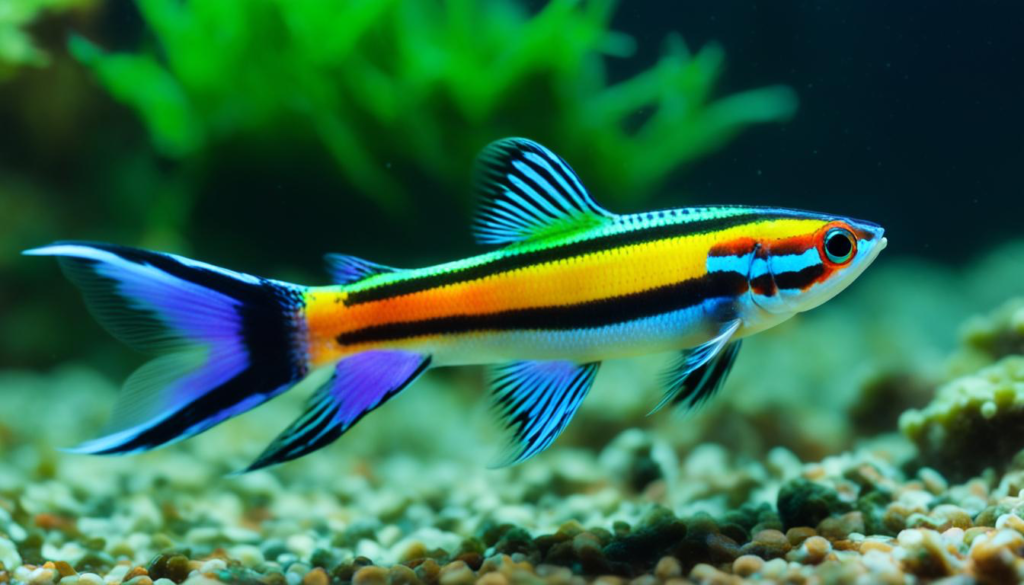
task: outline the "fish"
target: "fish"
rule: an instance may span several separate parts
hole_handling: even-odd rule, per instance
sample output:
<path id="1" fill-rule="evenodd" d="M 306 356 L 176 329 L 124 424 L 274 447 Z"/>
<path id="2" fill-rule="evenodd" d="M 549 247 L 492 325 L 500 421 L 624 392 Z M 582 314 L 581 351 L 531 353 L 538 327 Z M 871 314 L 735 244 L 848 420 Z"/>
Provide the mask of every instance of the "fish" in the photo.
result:
<path id="1" fill-rule="evenodd" d="M 881 225 L 836 215 L 770 207 L 732 206 L 690 207 L 620 215 L 598 206 L 567 162 L 536 141 L 509 137 L 489 144 L 475 162 L 473 185 L 480 202 L 471 226 L 478 242 L 493 248 L 479 255 L 420 269 L 397 268 L 342 254 L 326 255 L 331 285 L 305 286 L 237 272 L 176 255 L 104 243 L 64 241 L 25 251 L 26 256 L 55 256 L 67 277 L 81 290 L 88 308 L 115 338 L 153 357 L 125 380 L 107 432 L 68 450 L 75 453 L 118 454 L 142 452 L 190 438 L 282 394 L 314 372 L 329 369 L 329 378 L 311 394 L 303 412 L 244 471 L 252 471 L 296 459 L 334 442 L 362 418 L 398 395 L 431 368 L 482 364 L 493 367 L 489 391 L 492 410 L 510 438 L 493 466 L 518 465 L 547 449 L 569 424 L 606 360 L 662 352 L 677 355 L 666 374 L 664 395 L 652 412 L 668 406 L 683 412 L 695 410 L 719 392 L 746 338 L 827 302 L 857 279 L 888 244 Z"/>

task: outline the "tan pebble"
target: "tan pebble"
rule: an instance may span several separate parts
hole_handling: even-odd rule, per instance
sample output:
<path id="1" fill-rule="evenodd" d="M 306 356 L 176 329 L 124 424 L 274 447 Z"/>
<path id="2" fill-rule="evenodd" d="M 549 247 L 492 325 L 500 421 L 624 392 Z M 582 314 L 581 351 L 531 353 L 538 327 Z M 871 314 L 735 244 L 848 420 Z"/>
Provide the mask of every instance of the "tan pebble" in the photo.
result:
<path id="1" fill-rule="evenodd" d="M 780 580 L 786 572 L 788 568 L 788 564 L 786 560 L 778 558 L 765 562 L 765 563 L 761 571 L 761 576 L 766 579 L 773 580 Z"/>
<path id="2" fill-rule="evenodd" d="M 956 505 L 948 504 L 943 504 L 934 508 L 931 512 L 932 516 L 944 519 L 948 522 L 949 527 L 958 528 L 966 530 L 972 526 L 972 520 L 970 514 L 965 510 Z"/>
<path id="3" fill-rule="evenodd" d="M 415 568 L 414 573 L 423 581 L 429 583 L 436 583 L 440 571 L 440 567 L 434 559 L 428 558 Z"/>
<path id="4" fill-rule="evenodd" d="M 783 546 L 791 544 L 786 535 L 780 531 L 775 529 L 765 529 L 758 532 L 753 536 L 752 541 L 761 544 L 766 544 Z"/>
<path id="5" fill-rule="evenodd" d="M 702 563 L 695 566 L 691 571 L 689 575 L 690 579 L 699 583 L 710 585 L 723 585 L 732 583 L 736 581 L 736 577 L 717 569 L 709 564 Z"/>
<path id="6" fill-rule="evenodd" d="M 812 536 L 803 542 L 801 546 L 801 550 L 806 553 L 806 562 L 815 564 L 823 560 L 827 554 L 831 552 L 832 547 L 828 540 L 819 536 Z"/>
<path id="7" fill-rule="evenodd" d="M 671 556 L 665 556 L 660 559 L 655 568 L 654 573 L 657 578 L 663 581 L 673 578 L 682 576 L 682 566 L 676 558 Z"/>
<path id="8" fill-rule="evenodd" d="M 141 566 L 136 566 L 127 572 L 122 579 L 124 581 L 128 581 L 136 577 L 141 576 L 148 576 L 148 572 L 147 569 Z"/>
<path id="9" fill-rule="evenodd" d="M 970 550 L 970 555 L 973 567 L 973 573 L 980 581 L 998 583 L 1013 581 L 1010 577 L 1016 575 L 1020 559 L 1016 554 L 1024 545 L 1024 537 L 1014 530 L 1004 529 L 977 536 Z"/>
<path id="10" fill-rule="evenodd" d="M 977 537 L 994 531 L 994 528 L 986 526 L 977 526 L 966 529 L 964 535 L 964 544 L 970 546 Z"/>
<path id="11" fill-rule="evenodd" d="M 648 574 L 637 577 L 630 581 L 630 585 L 658 585 L 659 581 L 652 575 Z"/>
<path id="12" fill-rule="evenodd" d="M 903 557 L 902 565 L 905 570 L 923 578 L 933 578 L 951 575 L 955 572 L 957 562 L 949 553 L 939 534 L 933 530 L 923 529 L 908 529 L 900 532 L 897 538 L 899 545 L 906 553 Z"/>
<path id="13" fill-rule="evenodd" d="M 536 567 L 536 574 L 543 579 L 546 585 L 569 585 L 573 578 L 573 574 L 571 568 L 548 564 L 541 564 Z"/>
<path id="14" fill-rule="evenodd" d="M 441 585 L 471 585 L 475 580 L 475 575 L 465 562 L 461 561 L 454 561 L 444 566 L 441 570 L 439 576 L 439 581 Z"/>
<path id="15" fill-rule="evenodd" d="M 428 549 L 422 542 L 414 541 L 407 546 L 400 556 L 400 561 L 404 562 L 414 560 L 425 558 L 428 554 Z"/>
<path id="16" fill-rule="evenodd" d="M 583 526 L 576 520 L 570 520 L 563 524 L 557 529 L 556 534 L 571 537 L 573 537 L 582 532 L 584 532 Z"/>
<path id="17" fill-rule="evenodd" d="M 28 580 L 29 585 L 49 585 L 53 583 L 58 576 L 58 572 L 53 568 L 39 567 L 32 571 L 29 582 Z"/>
<path id="18" fill-rule="evenodd" d="M 672 578 L 665 582 L 664 585 L 694 585 L 694 583 L 688 579 L 682 578 Z"/>
<path id="19" fill-rule="evenodd" d="M 834 551 L 842 552 L 843 551 L 859 551 L 859 543 L 848 540 L 838 540 L 831 543 Z"/>
<path id="20" fill-rule="evenodd" d="M 302 585 L 329 585 L 330 580 L 325 570 L 321 567 L 317 567 L 306 573 L 302 580 Z"/>
<path id="21" fill-rule="evenodd" d="M 78 574 L 69 563 L 65 561 L 54 561 L 54 566 L 57 571 L 62 577 L 66 577 Z"/>
<path id="22" fill-rule="evenodd" d="M 931 529 L 937 531 L 943 531 L 953 526 L 948 521 L 942 518 L 934 517 L 921 513 L 912 513 L 906 520 L 906 526 L 908 529 L 913 528 L 922 528 Z"/>
<path id="23" fill-rule="evenodd" d="M 759 557 L 754 555 L 744 555 L 737 558 L 733 564 L 733 572 L 742 577 L 749 577 L 759 572 L 765 566 L 765 561 Z"/>
<path id="24" fill-rule="evenodd" d="M 622 578 L 618 576 L 610 575 L 603 575 L 598 577 L 594 580 L 593 585 L 623 585 L 626 581 Z"/>
<path id="25" fill-rule="evenodd" d="M 388 585 L 420 585 L 421 581 L 413 569 L 405 565 L 397 564 L 390 568 L 388 576 Z"/>
<path id="26" fill-rule="evenodd" d="M 124 585 L 153 585 L 153 580 L 147 575 L 138 575 L 129 580 L 123 581 Z"/>
<path id="27" fill-rule="evenodd" d="M 892 533 L 897 533 L 903 530 L 907 527 L 907 518 L 911 515 L 911 511 L 901 504 L 895 502 L 888 505 L 883 515 L 882 520 L 883 525 Z"/>
<path id="28" fill-rule="evenodd" d="M 866 554 L 871 551 L 876 551 L 884 553 L 888 553 L 892 551 L 893 547 L 886 543 L 874 540 L 866 540 L 860 543 L 860 554 Z"/>
<path id="29" fill-rule="evenodd" d="M 801 545 L 806 539 L 817 535 L 816 531 L 812 528 L 808 527 L 795 527 L 789 529 L 786 533 L 786 537 L 791 545 L 795 547 Z"/>
<path id="30" fill-rule="evenodd" d="M 995 527 L 998 529 L 1010 529 L 1018 532 L 1024 534 L 1024 520 L 1015 514 L 1003 514 L 996 520 Z"/>
<path id="31" fill-rule="evenodd" d="M 818 534 L 824 537 L 837 540 L 846 538 L 852 533 L 863 533 L 865 529 L 863 514 L 857 510 L 838 517 L 830 517 L 825 519 L 818 525 L 817 530 Z"/>
<path id="32" fill-rule="evenodd" d="M 479 577 L 476 582 L 476 585 L 508 585 L 509 582 L 507 577 L 503 574 L 499 572 L 489 572 Z M 600 579 L 594 581 L 595 585 L 596 585 Z M 609 583 L 605 585 L 612 585 L 614 584 Z M 619 585 L 617 582 L 615 585 Z"/>
<path id="33" fill-rule="evenodd" d="M 935 495 L 940 495 L 945 493 L 948 488 L 948 483 L 940 473 L 930 467 L 925 467 L 918 471 L 918 476 L 926 490 Z"/>
<path id="34" fill-rule="evenodd" d="M 352 585 L 384 585 L 387 581 L 388 572 L 386 568 L 375 566 L 367 566 L 359 569 L 353 576 L 352 581 Z"/>
<path id="35" fill-rule="evenodd" d="M 802 474 L 805 479 L 811 480 L 822 479 L 827 476 L 827 472 L 823 466 L 819 464 L 808 464 L 805 468 Z"/>

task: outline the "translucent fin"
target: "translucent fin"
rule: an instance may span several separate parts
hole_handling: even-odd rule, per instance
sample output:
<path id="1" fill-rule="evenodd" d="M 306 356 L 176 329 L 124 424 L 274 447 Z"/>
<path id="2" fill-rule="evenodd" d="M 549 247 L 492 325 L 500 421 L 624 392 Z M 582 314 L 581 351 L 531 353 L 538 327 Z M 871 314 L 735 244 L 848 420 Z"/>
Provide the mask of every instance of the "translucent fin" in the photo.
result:
<path id="1" fill-rule="evenodd" d="M 305 375 L 305 357 L 299 349 L 304 334 L 298 315 L 301 310 L 298 287 L 229 271 L 176 256 L 105 244 L 68 242 L 28 251 L 24 254 L 57 256 L 66 274 L 81 289 L 90 310 L 110 332 L 130 346 L 158 357 L 141 367 L 126 382 L 107 435 L 75 447 L 72 452 L 109 454 L 142 451 L 193 436 L 282 392 Z"/>
<path id="2" fill-rule="evenodd" d="M 341 254 L 326 254 L 325 259 L 329 275 L 335 284 L 348 285 L 375 275 L 397 272 L 401 270 L 399 269 L 375 263 L 353 256 Z"/>
<path id="3" fill-rule="evenodd" d="M 339 362 L 331 379 L 311 396 L 305 412 L 273 441 L 267 448 L 243 473 L 292 460 L 324 447 L 337 439 L 364 416 L 400 392 L 418 378 L 429 366 L 431 357 L 416 353 L 393 350 L 377 350 L 354 355 Z"/>
<path id="4" fill-rule="evenodd" d="M 566 361 L 531 361 L 513 363 L 497 369 L 492 385 L 492 396 L 494 412 L 512 436 L 508 446 L 492 467 L 503 467 L 523 462 L 548 448 L 568 424 L 590 389 L 598 371 L 599 363 L 579 364 Z"/>
<path id="5" fill-rule="evenodd" d="M 575 173 L 565 161 L 538 143 L 522 138 L 509 138 L 493 142 L 483 150 L 476 163 L 474 181 L 480 205 L 473 227 L 477 241 L 486 244 L 508 244 L 591 228 L 611 220 L 615 216 L 596 204 L 582 185 Z"/>
<path id="6" fill-rule="evenodd" d="M 739 347 L 739 341 L 731 344 L 726 368 L 718 374 L 720 379 L 713 380 L 707 375 L 716 371 L 715 365 L 741 324 L 741 320 L 734 320 L 727 324 L 719 334 L 709 342 L 683 353 L 666 377 L 667 390 L 662 400 L 649 414 L 655 413 L 669 403 L 688 409 L 700 406 L 719 388 Z"/>

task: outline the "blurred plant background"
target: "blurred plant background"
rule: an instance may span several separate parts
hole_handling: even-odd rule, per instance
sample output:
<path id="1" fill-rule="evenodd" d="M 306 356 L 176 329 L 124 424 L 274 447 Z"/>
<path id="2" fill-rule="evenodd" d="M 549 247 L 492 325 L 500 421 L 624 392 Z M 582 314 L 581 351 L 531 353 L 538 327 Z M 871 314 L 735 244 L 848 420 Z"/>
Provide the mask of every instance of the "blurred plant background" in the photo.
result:
<path id="1" fill-rule="evenodd" d="M 387 261 L 428 262 L 468 253 L 469 177 L 474 155 L 490 140 L 522 134 L 546 143 L 569 159 L 599 198 L 613 208 L 640 209 L 673 176 L 754 124 L 787 121 L 796 109 L 795 93 L 781 84 L 726 93 L 717 88 L 724 69 L 724 50 L 713 42 L 691 50 L 677 31 L 658 40 L 661 56 L 611 80 L 607 62 L 630 59 L 637 40 L 611 28 L 617 5 L 613 0 L 558 0 L 532 8 L 507 0 L 362 0 L 340 3 L 334 0 L 139 0 L 135 3 L 93 0 L 4 0 L 0 7 L 0 114 L 7 129 L 0 172 L 2 270 L 15 272 L 26 288 L 5 288 L 0 303 L 6 318 L 0 340 L 0 365 L 41 363 L 54 355 L 82 355 L 81 343 L 96 334 L 63 287 L 53 290 L 53 268 L 24 263 L 13 253 L 56 237 L 100 239 L 186 253 L 252 272 L 320 283 L 319 256 L 338 249 Z"/>

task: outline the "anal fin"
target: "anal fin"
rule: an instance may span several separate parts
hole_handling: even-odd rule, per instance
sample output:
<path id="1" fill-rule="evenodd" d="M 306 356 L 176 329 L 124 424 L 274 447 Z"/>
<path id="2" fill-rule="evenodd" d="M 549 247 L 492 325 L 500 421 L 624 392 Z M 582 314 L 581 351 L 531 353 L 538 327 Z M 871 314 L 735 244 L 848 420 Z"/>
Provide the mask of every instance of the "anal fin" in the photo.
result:
<path id="1" fill-rule="evenodd" d="M 566 361 L 525 361 L 514 363 L 498 368 L 492 384 L 493 409 L 502 423 L 511 434 L 511 440 L 503 455 L 490 467 L 503 467 L 523 462 L 548 448 L 568 424 L 590 389 L 596 376 L 600 363 L 578 364 Z"/>
<path id="2" fill-rule="evenodd" d="M 374 350 L 354 355 L 339 362 L 332 377 L 309 398 L 306 411 L 276 438 L 244 472 L 252 471 L 298 458 L 326 446 L 339 438 L 365 415 L 399 393 L 414 381 L 429 367 L 431 357 L 416 353 L 394 350 Z"/>

